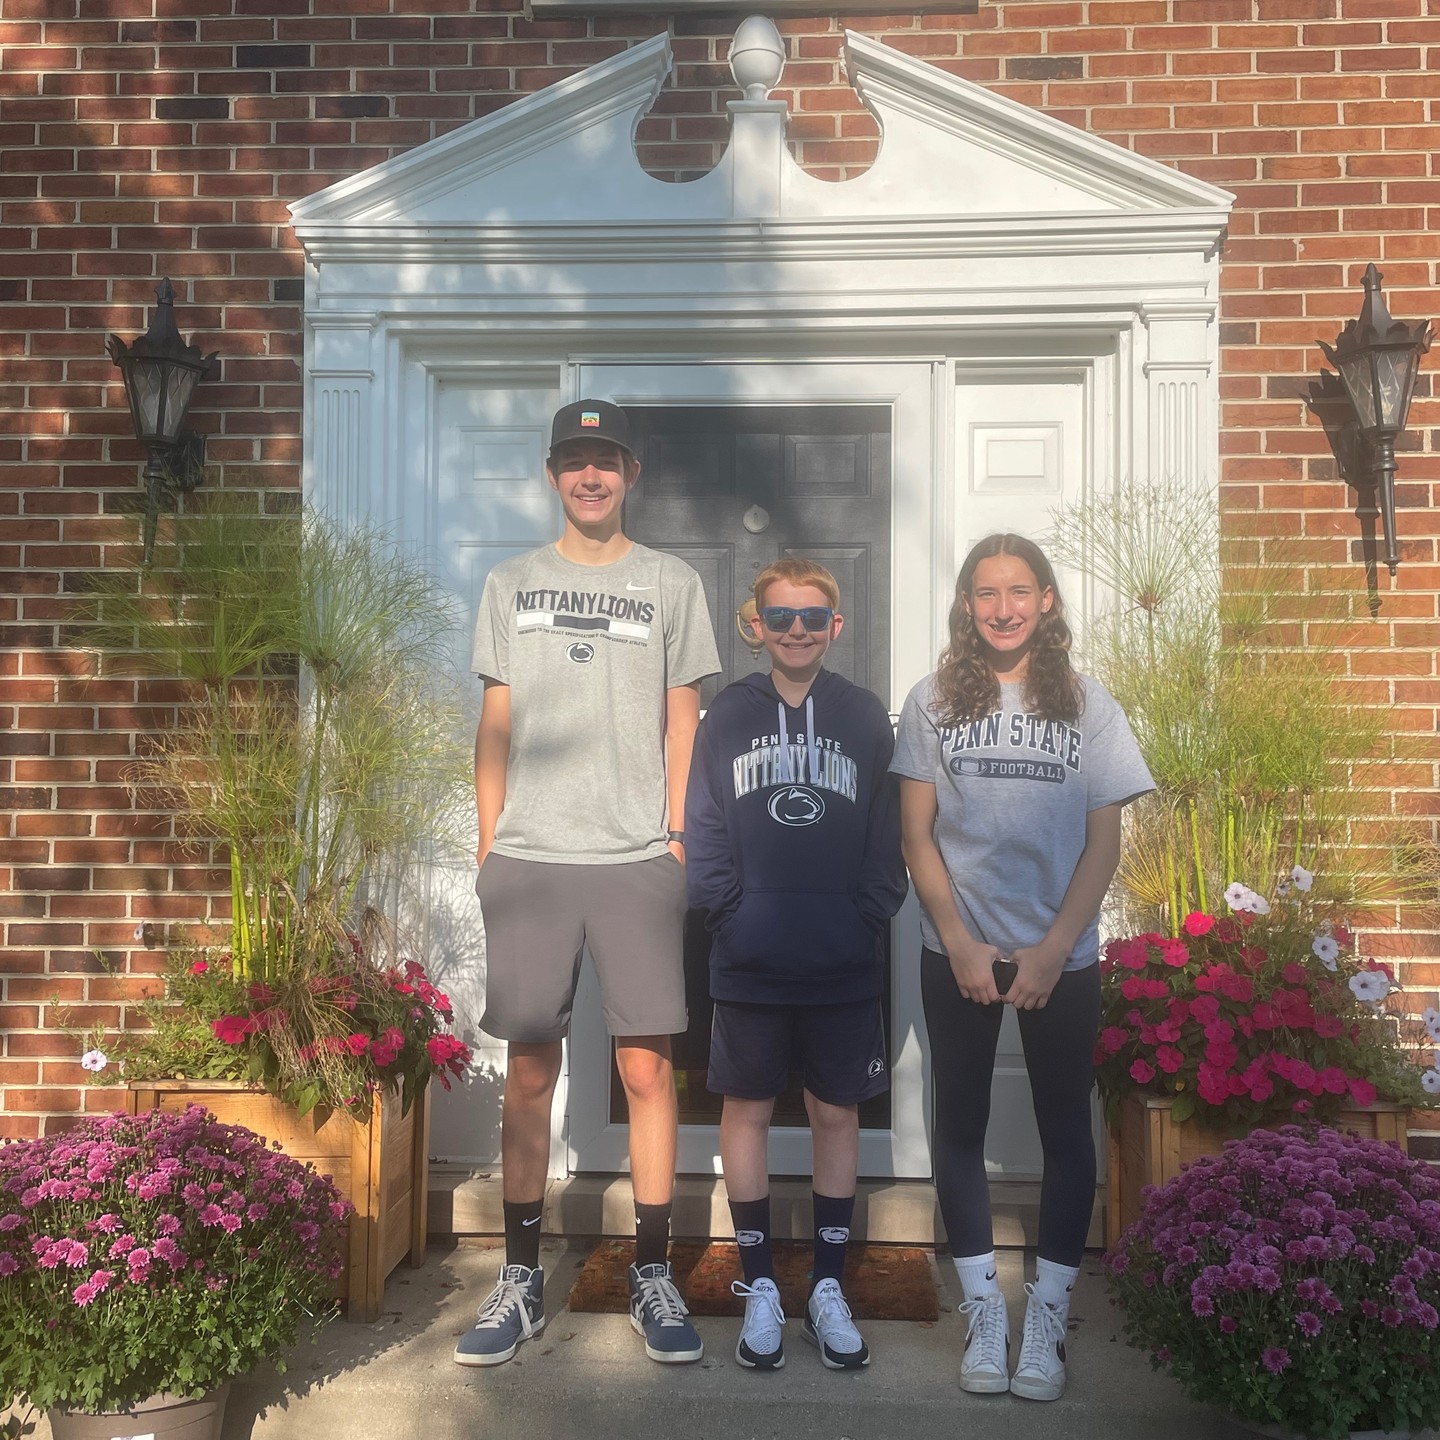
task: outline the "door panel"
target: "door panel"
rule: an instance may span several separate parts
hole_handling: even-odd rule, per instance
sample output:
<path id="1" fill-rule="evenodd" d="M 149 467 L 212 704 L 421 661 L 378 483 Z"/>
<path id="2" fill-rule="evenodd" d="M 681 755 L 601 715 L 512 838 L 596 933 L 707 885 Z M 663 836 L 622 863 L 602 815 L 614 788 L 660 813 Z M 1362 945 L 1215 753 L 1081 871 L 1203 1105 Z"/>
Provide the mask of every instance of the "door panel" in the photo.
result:
<path id="1" fill-rule="evenodd" d="M 705 707 L 721 687 L 762 664 L 735 626 L 736 609 L 749 597 L 754 575 L 783 555 L 801 554 L 831 566 L 840 584 L 846 627 L 827 657 L 827 667 L 876 692 L 889 707 L 889 557 L 891 424 L 889 406 L 628 406 L 633 445 L 643 468 L 625 507 L 625 532 L 641 543 L 690 559 L 703 553 L 704 563 L 695 565 L 704 582 L 721 652 L 722 674 L 701 688 Z M 696 545 L 699 536 L 712 537 L 719 545 Z"/>

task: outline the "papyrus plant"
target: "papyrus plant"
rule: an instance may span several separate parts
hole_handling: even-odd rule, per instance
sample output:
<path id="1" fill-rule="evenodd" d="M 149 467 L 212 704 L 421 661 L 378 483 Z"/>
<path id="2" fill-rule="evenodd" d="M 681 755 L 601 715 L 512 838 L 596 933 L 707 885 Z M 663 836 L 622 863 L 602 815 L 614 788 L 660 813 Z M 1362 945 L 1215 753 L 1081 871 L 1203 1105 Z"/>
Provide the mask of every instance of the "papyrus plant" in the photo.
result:
<path id="1" fill-rule="evenodd" d="M 1102 597 L 1098 613 L 1084 630 L 1083 658 L 1125 709 L 1158 789 L 1126 812 L 1132 829 L 1120 872 L 1128 918 L 1137 929 L 1162 928 L 1174 936 L 1187 913 L 1213 911 L 1236 880 L 1272 885 L 1297 863 L 1317 871 L 1316 898 L 1347 906 L 1394 902 L 1426 883 L 1427 854 L 1387 835 L 1363 835 L 1367 771 L 1391 756 L 1385 710 L 1362 703 L 1346 685 L 1345 651 L 1318 638 L 1347 615 L 1347 597 L 1314 593 L 1302 568 L 1288 563 L 1280 546 L 1263 557 L 1255 541 L 1222 539 L 1214 497 L 1176 485 L 1126 484 L 1110 494 L 1059 512 L 1046 545 L 1055 559 L 1092 577 Z"/>
<path id="2" fill-rule="evenodd" d="M 468 786 L 467 758 L 454 691 L 445 681 L 457 619 L 433 579 L 420 564 L 380 533 L 339 527 L 321 516 L 271 516 L 214 502 L 201 512 L 177 517 L 163 536 L 150 571 L 105 573 L 85 599 L 76 641 L 93 652 L 101 675 L 143 675 L 182 683 L 176 726 L 146 736 L 128 778 L 133 791 L 174 812 L 177 829 L 196 845 L 212 844 L 231 874 L 231 947 L 236 974 L 250 983 L 271 986 L 310 972 L 351 949 L 344 932 L 359 934 L 364 907 L 381 903 L 393 915 L 415 865 L 445 838 L 446 817 Z"/>

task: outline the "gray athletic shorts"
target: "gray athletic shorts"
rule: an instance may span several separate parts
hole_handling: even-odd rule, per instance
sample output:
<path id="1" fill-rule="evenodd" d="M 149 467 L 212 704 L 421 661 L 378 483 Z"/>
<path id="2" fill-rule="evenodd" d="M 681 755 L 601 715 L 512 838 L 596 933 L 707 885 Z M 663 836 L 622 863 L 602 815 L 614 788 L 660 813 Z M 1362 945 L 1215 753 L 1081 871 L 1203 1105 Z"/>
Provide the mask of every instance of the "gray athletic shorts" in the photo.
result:
<path id="1" fill-rule="evenodd" d="M 595 965 L 608 1031 L 616 1037 L 683 1033 L 687 1029 L 682 950 L 686 889 L 683 868 L 671 854 L 622 864 L 566 864 L 530 861 L 491 852 L 478 873 L 476 887 L 485 928 L 487 967 L 485 1012 L 479 1025 L 487 1033 L 509 1041 L 540 1043 L 563 1039 L 568 1032 L 584 946 L 588 945 Z"/>

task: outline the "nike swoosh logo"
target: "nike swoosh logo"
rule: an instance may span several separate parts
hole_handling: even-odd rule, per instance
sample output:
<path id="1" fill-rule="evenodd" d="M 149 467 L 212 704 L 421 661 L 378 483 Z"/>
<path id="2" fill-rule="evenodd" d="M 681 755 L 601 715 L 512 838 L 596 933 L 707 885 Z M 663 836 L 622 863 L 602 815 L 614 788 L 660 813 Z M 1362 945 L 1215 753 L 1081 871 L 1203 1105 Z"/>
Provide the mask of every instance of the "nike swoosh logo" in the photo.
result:
<path id="1" fill-rule="evenodd" d="M 986 1276 L 986 1282 L 995 1281 L 997 1272 L 993 1271 Z"/>
<path id="2" fill-rule="evenodd" d="M 522 1227 L 528 1228 L 539 1223 L 540 1216 L 530 1220 L 522 1220 Z"/>
<path id="3" fill-rule="evenodd" d="M 632 582 L 626 582 L 626 589 L 629 591 L 648 591 L 656 588 L 652 585 L 637 585 Z"/>

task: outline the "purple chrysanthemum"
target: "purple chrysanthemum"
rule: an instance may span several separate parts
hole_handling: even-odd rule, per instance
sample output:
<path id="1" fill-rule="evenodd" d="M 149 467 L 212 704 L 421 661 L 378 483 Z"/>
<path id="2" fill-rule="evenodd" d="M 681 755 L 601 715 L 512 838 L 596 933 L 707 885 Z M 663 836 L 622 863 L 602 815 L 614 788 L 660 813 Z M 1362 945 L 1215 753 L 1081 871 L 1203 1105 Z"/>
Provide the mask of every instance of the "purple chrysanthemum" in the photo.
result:
<path id="1" fill-rule="evenodd" d="M 1262 1352 L 1261 1359 L 1264 1366 L 1270 1373 L 1278 1375 L 1284 1372 L 1291 1365 L 1291 1357 L 1287 1349 L 1277 1346 L 1272 1346 L 1267 1348 Z"/>

